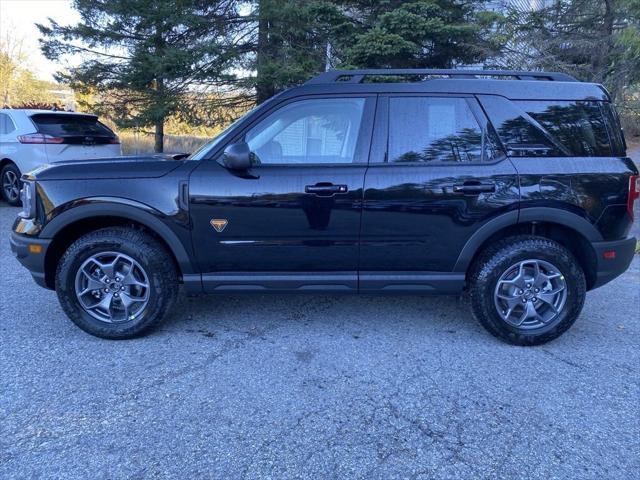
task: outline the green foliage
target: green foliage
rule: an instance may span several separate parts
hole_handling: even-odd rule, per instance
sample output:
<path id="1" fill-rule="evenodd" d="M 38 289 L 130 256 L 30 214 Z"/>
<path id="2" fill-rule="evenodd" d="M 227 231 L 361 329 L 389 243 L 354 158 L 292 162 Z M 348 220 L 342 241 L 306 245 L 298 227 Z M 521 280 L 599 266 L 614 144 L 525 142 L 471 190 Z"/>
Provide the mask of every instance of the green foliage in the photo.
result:
<path id="1" fill-rule="evenodd" d="M 502 39 L 497 32 L 501 16 L 495 13 L 482 10 L 483 1 L 463 2 L 452 0 L 416 0 L 412 1 L 355 2 L 356 13 L 351 15 L 353 26 L 350 34 L 335 39 L 340 51 L 341 61 L 344 65 L 375 68 L 393 67 L 398 68 L 448 68 L 460 64 L 471 64 L 481 62 L 498 51 Z"/>
<path id="2" fill-rule="evenodd" d="M 321 0 L 302 1 L 298 0 L 261 0 L 253 3 L 252 14 L 247 18 L 249 22 L 248 27 L 252 32 L 247 64 L 248 68 L 256 71 L 256 75 L 252 80 L 256 90 L 258 104 L 276 93 L 292 85 L 301 83 L 325 68 L 327 57 L 327 47 L 332 29 L 343 21 L 343 14 L 335 3 Z"/>
<path id="3" fill-rule="evenodd" d="M 640 80 L 640 39 L 638 32 L 640 17 L 640 0 L 558 0 L 551 6 L 540 11 L 524 12 L 513 8 L 509 15 L 510 35 L 512 42 L 505 51 L 508 66 L 519 68 L 548 69 L 560 70 L 571 74 L 582 80 L 604 83 L 616 99 L 624 89 Z"/>
<path id="4" fill-rule="evenodd" d="M 415 0 L 411 1 L 385 0 L 373 2 L 369 0 L 345 0 L 332 2 L 319 0 L 260 0 L 255 2 L 251 18 L 255 19 L 253 35 L 248 53 L 248 68 L 257 72 L 253 79 L 259 102 L 292 85 L 301 83 L 329 67 L 405 67 L 450 67 L 458 64 L 479 62 L 496 53 L 504 39 L 499 33 L 501 16 L 483 9 L 486 1 L 430 0 Z"/>
<path id="5" fill-rule="evenodd" d="M 98 101 L 94 106 L 99 112 L 106 112 L 122 127 L 156 127 L 156 150 L 161 152 L 164 121 L 168 117 L 188 109 L 192 106 L 185 98 L 191 86 L 198 83 L 213 83 L 230 59 L 227 46 L 221 43 L 229 34 L 235 12 L 235 1 L 173 0 L 74 0 L 74 6 L 82 18 L 77 25 L 62 26 L 50 19 L 49 25 L 37 25 L 43 34 L 42 49 L 47 58 L 56 60 L 66 55 L 83 54 L 83 60 L 80 65 L 58 76 L 59 80 L 68 84 L 81 93 L 93 92 Z"/>

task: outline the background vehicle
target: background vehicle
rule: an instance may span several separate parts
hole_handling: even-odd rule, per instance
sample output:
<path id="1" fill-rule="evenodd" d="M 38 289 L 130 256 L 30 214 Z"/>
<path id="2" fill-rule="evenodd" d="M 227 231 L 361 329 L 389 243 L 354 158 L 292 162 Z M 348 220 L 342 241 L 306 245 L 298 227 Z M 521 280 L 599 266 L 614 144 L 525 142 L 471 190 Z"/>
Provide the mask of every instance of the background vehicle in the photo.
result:
<path id="1" fill-rule="evenodd" d="M 44 164 L 67 160 L 81 160 L 91 158 L 110 157 L 120 155 L 120 143 L 118 137 L 94 115 L 45 110 L 0 109 L 0 178 L 1 192 L 3 199 L 12 205 L 19 205 L 20 179 L 21 175 Z"/>
<path id="2" fill-rule="evenodd" d="M 474 315 L 494 335 L 513 344 L 529 345 L 547 342 L 566 331 L 580 314 L 587 290 L 600 286 L 624 272 L 634 256 L 635 238 L 627 238 L 633 219 L 633 203 L 638 195 L 638 170 L 626 155 L 623 135 L 608 93 L 599 85 L 578 82 L 566 75 L 550 73 L 436 70 L 331 71 L 267 101 L 186 160 L 128 158 L 58 164 L 25 176 L 24 207 L 13 228 L 12 249 L 42 287 L 55 288 L 66 314 L 85 331 L 106 338 L 130 338 L 157 324 L 172 305 L 181 281 L 189 292 L 285 292 L 470 293 Z M 368 81 L 393 76 L 393 83 Z M 93 182 L 75 182 L 90 174 Z"/>

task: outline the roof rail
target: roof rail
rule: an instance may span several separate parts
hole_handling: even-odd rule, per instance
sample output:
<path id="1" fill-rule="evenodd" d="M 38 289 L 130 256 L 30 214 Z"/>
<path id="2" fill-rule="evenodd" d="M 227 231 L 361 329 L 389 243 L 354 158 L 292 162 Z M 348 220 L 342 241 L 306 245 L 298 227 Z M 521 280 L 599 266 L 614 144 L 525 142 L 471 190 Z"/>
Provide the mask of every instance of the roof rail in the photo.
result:
<path id="1" fill-rule="evenodd" d="M 326 84 L 338 82 L 357 83 L 362 83 L 367 76 L 410 76 L 427 77 L 420 81 L 429 81 L 431 76 L 439 76 L 457 79 L 480 79 L 488 77 L 510 77 L 517 80 L 539 80 L 573 82 L 577 82 L 578 80 L 567 74 L 556 72 L 536 72 L 501 70 L 476 70 L 454 69 L 366 69 L 362 70 L 331 70 L 323 73 L 309 80 L 306 84 Z"/>

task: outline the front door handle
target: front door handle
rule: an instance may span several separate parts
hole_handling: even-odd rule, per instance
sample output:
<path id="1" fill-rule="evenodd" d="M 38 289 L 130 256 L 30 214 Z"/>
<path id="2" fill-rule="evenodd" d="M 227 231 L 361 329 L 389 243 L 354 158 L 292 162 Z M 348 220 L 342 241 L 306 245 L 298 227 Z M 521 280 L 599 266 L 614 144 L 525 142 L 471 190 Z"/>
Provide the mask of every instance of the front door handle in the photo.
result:
<path id="1" fill-rule="evenodd" d="M 342 193 L 347 193 L 348 189 L 347 185 L 336 185 L 329 183 L 320 183 L 313 185 L 307 185 L 305 188 L 305 193 L 314 194 L 320 196 L 331 196 L 335 194 Z"/>
<path id="2" fill-rule="evenodd" d="M 457 184 L 453 185 L 453 193 L 460 193 L 470 195 L 477 195 L 481 193 L 492 193 L 496 191 L 496 187 L 494 183 L 467 182 L 461 184 Z"/>

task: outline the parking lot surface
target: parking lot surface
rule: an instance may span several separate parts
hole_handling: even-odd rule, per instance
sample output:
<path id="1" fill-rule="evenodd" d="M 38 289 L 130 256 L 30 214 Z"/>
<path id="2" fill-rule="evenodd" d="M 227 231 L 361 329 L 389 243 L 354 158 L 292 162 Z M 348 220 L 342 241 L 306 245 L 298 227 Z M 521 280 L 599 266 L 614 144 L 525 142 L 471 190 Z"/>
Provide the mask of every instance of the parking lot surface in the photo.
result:
<path id="1" fill-rule="evenodd" d="M 533 348 L 513 347 L 495 340 L 474 321 L 464 300 L 446 297 L 396 296 L 216 296 L 182 299 L 161 329 L 142 339 L 116 342 L 92 338 L 70 323 L 58 305 L 55 293 L 39 288 L 9 252 L 8 232 L 17 209 L 1 205 L 0 214 L 0 478 L 364 478 L 368 479 L 423 478 L 623 479 L 640 477 L 640 262 L 637 256 L 630 271 L 605 287 L 589 293 L 582 316 L 570 331 L 553 343 Z"/>

